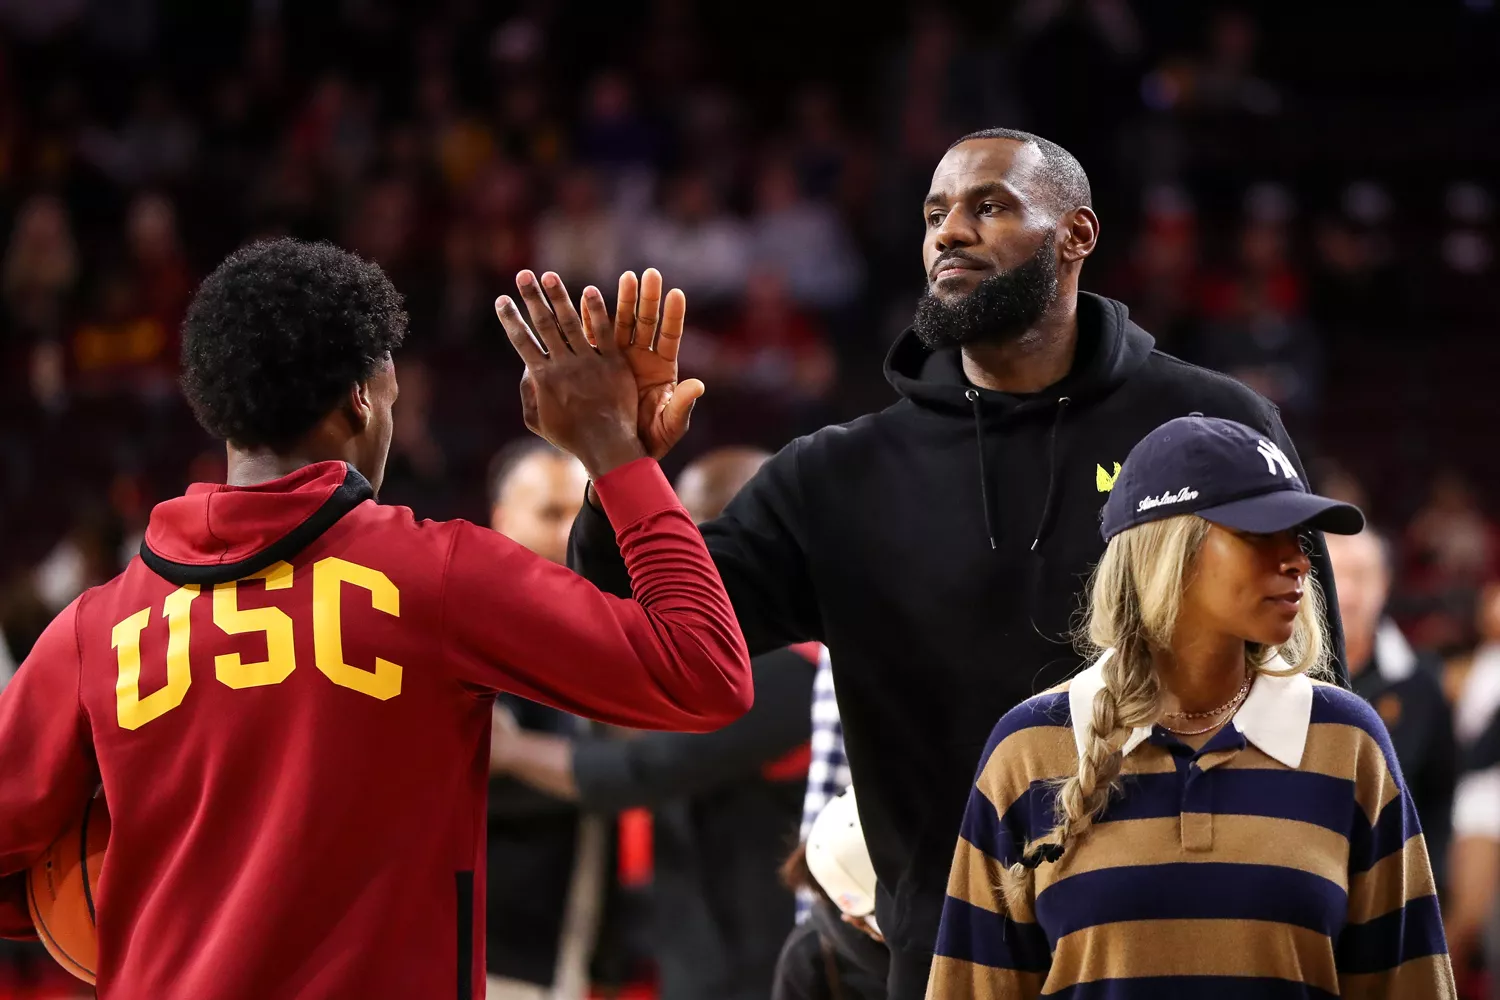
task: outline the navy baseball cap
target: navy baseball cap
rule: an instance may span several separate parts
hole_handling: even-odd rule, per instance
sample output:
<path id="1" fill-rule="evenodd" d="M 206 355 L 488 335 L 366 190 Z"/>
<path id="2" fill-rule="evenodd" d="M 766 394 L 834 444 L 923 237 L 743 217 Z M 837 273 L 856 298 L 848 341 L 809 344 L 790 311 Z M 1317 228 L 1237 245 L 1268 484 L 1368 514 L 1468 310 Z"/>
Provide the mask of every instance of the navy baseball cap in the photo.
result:
<path id="1" fill-rule="evenodd" d="M 1106 542 L 1129 527 L 1190 513 L 1229 529 L 1265 534 L 1306 526 L 1334 534 L 1356 534 L 1364 528 L 1364 516 L 1358 507 L 1310 493 L 1289 457 L 1266 435 L 1238 422 L 1196 414 L 1171 420 L 1152 431 L 1132 449 L 1121 468 L 1102 512 L 1102 532 Z"/>

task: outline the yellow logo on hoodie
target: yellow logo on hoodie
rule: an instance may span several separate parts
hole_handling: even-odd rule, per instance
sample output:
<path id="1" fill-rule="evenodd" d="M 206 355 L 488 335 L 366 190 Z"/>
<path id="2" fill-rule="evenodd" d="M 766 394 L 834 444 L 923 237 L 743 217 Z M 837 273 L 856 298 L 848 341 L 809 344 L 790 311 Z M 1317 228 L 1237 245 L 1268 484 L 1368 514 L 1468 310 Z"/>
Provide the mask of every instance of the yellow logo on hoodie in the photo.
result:
<path id="1" fill-rule="evenodd" d="M 1113 473 L 1109 472 L 1101 465 L 1096 465 L 1096 485 L 1099 492 L 1104 493 L 1110 493 L 1121 470 L 1121 463 L 1115 462 L 1113 466 Z"/>

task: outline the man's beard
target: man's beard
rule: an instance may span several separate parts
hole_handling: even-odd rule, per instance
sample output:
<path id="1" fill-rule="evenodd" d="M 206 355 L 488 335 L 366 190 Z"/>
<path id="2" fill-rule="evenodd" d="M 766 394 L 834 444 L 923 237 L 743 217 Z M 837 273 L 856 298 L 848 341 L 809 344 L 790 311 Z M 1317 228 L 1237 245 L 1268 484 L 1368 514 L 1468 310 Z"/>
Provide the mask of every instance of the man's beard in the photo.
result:
<path id="1" fill-rule="evenodd" d="M 995 344 L 1015 339 L 1036 323 L 1057 298 L 1058 286 L 1055 248 L 1052 240 L 1046 240 L 1031 258 L 1017 266 L 982 279 L 971 292 L 956 301 L 946 302 L 932 294 L 931 285 L 917 303 L 913 329 L 918 338 L 931 349 L 982 343 Z"/>

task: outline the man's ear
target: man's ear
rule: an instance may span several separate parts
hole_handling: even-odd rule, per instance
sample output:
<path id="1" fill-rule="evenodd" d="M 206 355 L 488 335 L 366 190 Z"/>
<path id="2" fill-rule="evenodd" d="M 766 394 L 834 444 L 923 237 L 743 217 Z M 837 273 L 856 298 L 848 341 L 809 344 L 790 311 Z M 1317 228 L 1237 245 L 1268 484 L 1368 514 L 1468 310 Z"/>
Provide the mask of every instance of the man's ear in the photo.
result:
<path id="1" fill-rule="evenodd" d="M 1081 207 L 1065 214 L 1059 222 L 1062 238 L 1061 256 L 1064 262 L 1080 262 L 1090 256 L 1096 247 L 1099 234 L 1099 219 L 1091 208 Z"/>
<path id="2" fill-rule="evenodd" d="M 344 409 L 352 430 L 356 435 L 362 433 L 373 417 L 373 408 L 368 382 L 358 382 L 351 387 L 345 400 Z"/>

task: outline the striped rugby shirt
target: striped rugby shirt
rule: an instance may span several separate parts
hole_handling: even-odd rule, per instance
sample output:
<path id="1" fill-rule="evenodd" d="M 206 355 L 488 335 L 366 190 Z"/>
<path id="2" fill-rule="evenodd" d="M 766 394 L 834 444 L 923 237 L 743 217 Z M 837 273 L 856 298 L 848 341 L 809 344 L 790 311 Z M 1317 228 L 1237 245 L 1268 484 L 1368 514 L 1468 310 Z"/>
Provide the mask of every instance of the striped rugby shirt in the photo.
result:
<path id="1" fill-rule="evenodd" d="M 1054 997 L 1123 999 L 1172 997 L 1243 998 L 1451 998 L 1456 996 L 1431 869 L 1414 808 L 1383 725 L 1371 708 L 1353 693 L 1303 676 L 1259 676 L 1233 720 L 1197 752 L 1158 727 L 1135 729 L 1124 744 L 1123 784 L 1099 822 L 1057 862 L 1036 868 L 1034 903 L 1007 916 L 998 884 L 1001 867 L 1015 861 L 1023 844 L 1051 830 L 1056 780 L 1074 773 L 1102 676 L 1103 657 L 1065 685 L 1029 699 L 1005 715 L 991 735 L 965 815 L 950 877 L 928 990 L 928 1000 Z"/>

